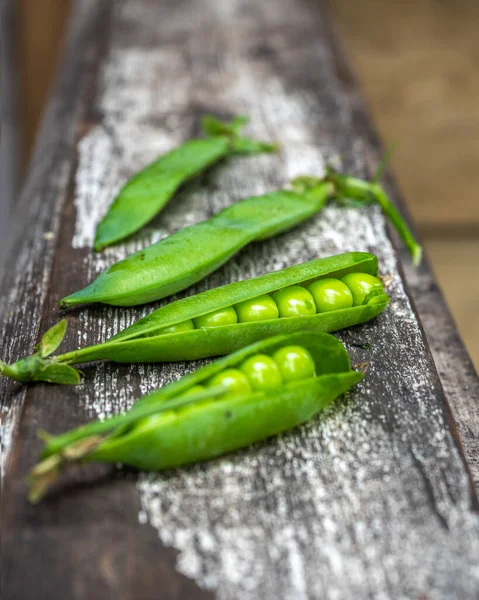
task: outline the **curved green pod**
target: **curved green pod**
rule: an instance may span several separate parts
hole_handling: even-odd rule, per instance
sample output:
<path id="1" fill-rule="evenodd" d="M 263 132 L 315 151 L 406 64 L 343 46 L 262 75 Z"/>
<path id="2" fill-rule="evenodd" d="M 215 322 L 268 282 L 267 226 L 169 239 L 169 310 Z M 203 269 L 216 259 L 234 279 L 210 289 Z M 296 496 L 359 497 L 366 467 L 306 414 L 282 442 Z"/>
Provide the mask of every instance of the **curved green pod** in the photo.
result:
<path id="1" fill-rule="evenodd" d="M 240 131 L 247 121 L 246 117 L 238 117 L 229 123 L 223 123 L 209 116 L 202 119 L 202 128 L 207 135 L 205 139 L 196 139 L 187 141 L 177 148 L 165 154 L 131 178 L 122 188 L 98 225 L 95 233 L 94 250 L 99 251 L 128 237 L 137 231 L 158 214 L 181 185 L 229 155 L 240 154 L 252 154 L 277 150 L 277 145 L 260 142 L 239 136 Z"/>
<path id="2" fill-rule="evenodd" d="M 361 305 L 305 316 L 269 319 L 262 321 L 243 322 L 227 325 L 180 330 L 170 333 L 163 333 L 166 328 L 176 328 L 179 324 L 191 322 L 201 316 L 267 294 L 296 285 L 307 286 L 316 281 L 328 278 L 342 278 L 353 272 L 376 276 L 378 269 L 378 260 L 373 254 L 359 252 L 353 252 L 321 259 L 317 259 L 278 271 L 247 280 L 233 283 L 178 300 L 156 310 L 111 338 L 107 342 L 49 358 L 51 351 L 24 358 L 9 366 L 0 363 L 0 372 L 19 381 L 46 381 L 60 383 L 75 383 L 72 379 L 75 370 L 69 365 L 98 360 L 111 360 L 117 362 L 162 362 L 197 359 L 228 354 L 259 340 L 276 335 L 304 330 L 320 332 L 331 332 L 362 323 L 375 317 L 385 309 L 389 302 L 389 298 L 382 288 L 369 294 Z"/>
<path id="3" fill-rule="evenodd" d="M 333 187 L 328 183 L 322 183 L 304 194 L 284 190 L 261 196 L 244 199 L 224 209 L 209 219 L 178 231 L 146 249 L 139 251 L 116 263 L 101 273 L 91 284 L 61 300 L 60 307 L 65 308 L 85 303 L 99 302 L 119 306 L 131 306 L 151 302 L 174 294 L 196 283 L 220 267 L 250 242 L 265 239 L 288 229 L 310 217 L 323 207 Z"/>
<path id="4" fill-rule="evenodd" d="M 408 227 L 390 201 L 381 186 L 344 175 L 339 176 L 330 169 L 323 179 L 306 176 L 296 178 L 292 183 L 293 191 L 282 190 L 261 196 L 246 198 L 224 209 L 209 219 L 178 231 L 148 248 L 141 250 L 114 264 L 99 275 L 90 285 L 60 300 L 60 307 L 65 308 L 87 303 L 98 302 L 120 306 L 132 306 L 158 300 L 182 290 L 199 281 L 220 267 L 246 245 L 254 241 L 264 240 L 292 228 L 320 211 L 329 199 L 343 201 L 351 197 L 354 201 L 367 204 L 373 202 L 378 203 L 403 240 L 416 263 L 420 261 L 421 251 Z"/>
<path id="5" fill-rule="evenodd" d="M 46 442 L 41 461 L 29 474 L 31 502 L 40 500 L 50 485 L 69 464 L 91 462 L 123 463 L 139 469 L 154 471 L 178 467 L 195 462 L 214 458 L 295 427 L 307 421 L 362 379 L 363 374 L 352 370 L 347 352 L 341 342 L 329 334 L 300 332 L 279 336 L 253 344 L 219 360 L 143 398 L 126 414 L 103 421 L 97 421 L 57 437 L 42 435 Z M 212 387 L 186 395 L 196 386 L 207 386 L 215 376 L 228 369 L 238 369 L 245 360 L 260 354 L 274 357 L 278 351 L 292 347 L 305 349 L 314 363 L 314 373 L 312 377 L 281 384 L 275 389 L 232 395 L 222 386 Z"/>

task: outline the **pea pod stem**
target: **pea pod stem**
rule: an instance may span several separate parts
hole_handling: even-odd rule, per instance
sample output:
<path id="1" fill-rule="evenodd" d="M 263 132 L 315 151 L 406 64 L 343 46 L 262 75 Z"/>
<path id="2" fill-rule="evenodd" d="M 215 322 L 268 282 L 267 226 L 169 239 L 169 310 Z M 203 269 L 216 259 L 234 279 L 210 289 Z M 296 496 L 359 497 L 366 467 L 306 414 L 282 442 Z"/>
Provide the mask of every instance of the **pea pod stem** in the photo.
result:
<path id="1" fill-rule="evenodd" d="M 210 115 L 202 118 L 202 129 L 208 136 L 204 138 L 187 141 L 177 148 L 163 155 L 131 178 L 123 187 L 98 225 L 95 233 L 94 250 L 99 251 L 132 235 L 157 215 L 176 192 L 181 185 L 230 155 L 244 155 L 277 151 L 277 144 L 267 143 L 240 136 L 240 132 L 249 119 L 245 117 L 236 117 L 230 123 L 222 122 Z"/>
<path id="2" fill-rule="evenodd" d="M 413 234 L 405 221 L 389 198 L 383 187 L 378 181 L 374 180 L 370 182 L 354 177 L 337 173 L 332 167 L 328 167 L 326 179 L 332 182 L 335 188 L 337 199 L 352 199 L 366 203 L 377 203 L 381 208 L 386 218 L 395 229 L 409 252 L 414 266 L 419 266 L 422 256 L 422 248 L 415 239 Z"/>
<path id="3" fill-rule="evenodd" d="M 93 422 L 65 434 L 57 436 L 51 436 L 45 432 L 39 430 L 38 434 L 46 443 L 46 447 L 42 454 L 41 460 L 29 473 L 27 479 L 29 487 L 29 501 L 34 504 L 40 501 L 66 468 L 70 466 L 87 460 L 101 444 L 106 442 L 115 430 L 120 432 L 146 418 L 155 415 L 185 407 L 204 400 L 213 400 L 223 395 L 226 390 L 222 387 L 218 387 L 184 397 L 173 398 L 155 403 L 155 392 L 149 395 L 150 402 L 141 404 L 125 414 L 114 416 L 106 420 Z"/>
<path id="4" fill-rule="evenodd" d="M 158 300 L 178 292 L 201 280 L 224 264 L 245 246 L 254 241 L 261 241 L 288 230 L 311 217 L 322 209 L 328 200 L 342 201 L 348 199 L 353 199 L 361 203 L 378 203 L 386 217 L 395 228 L 411 254 L 414 265 L 420 263 L 422 249 L 380 184 L 337 173 L 329 167 L 325 177 L 301 176 L 292 181 L 292 190 L 282 190 L 261 196 L 246 198 L 224 209 L 209 219 L 178 231 L 163 240 L 116 263 L 101 273 L 90 285 L 60 300 L 60 308 L 66 308 L 88 303 L 97 302 L 120 306 L 132 306 Z"/>
<path id="5" fill-rule="evenodd" d="M 38 502 L 67 466 L 88 462 L 120 462 L 143 470 L 161 470 L 212 458 L 248 445 L 304 423 L 363 378 L 363 374 L 351 370 L 349 358 L 342 344 L 331 335 L 300 332 L 295 334 L 277 336 L 242 349 L 176 381 L 141 399 L 124 415 L 113 417 L 104 422 L 96 421 L 56 437 L 41 433 L 46 443 L 39 463 L 29 472 L 30 501 Z M 280 383 L 273 389 L 246 392 L 235 396 L 229 395 L 223 386 L 213 387 L 186 397 L 181 397 L 195 386 L 206 384 L 219 374 L 239 367 L 246 359 L 264 355 L 277 356 L 277 350 L 299 348 L 308 355 L 312 369 L 304 379 Z"/>
<path id="6" fill-rule="evenodd" d="M 2 361 L 0 359 L 0 374 L 6 377 L 10 378 L 14 380 L 17 380 L 17 374 L 14 368 L 13 368 Z"/>

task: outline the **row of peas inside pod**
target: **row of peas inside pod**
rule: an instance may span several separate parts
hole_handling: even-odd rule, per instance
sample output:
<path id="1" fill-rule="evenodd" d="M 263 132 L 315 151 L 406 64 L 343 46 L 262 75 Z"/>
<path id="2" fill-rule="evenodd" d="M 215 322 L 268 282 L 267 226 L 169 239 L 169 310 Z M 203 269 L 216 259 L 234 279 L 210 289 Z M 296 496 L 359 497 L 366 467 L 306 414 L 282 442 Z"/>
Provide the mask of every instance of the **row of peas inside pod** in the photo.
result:
<path id="1" fill-rule="evenodd" d="M 289 286 L 271 294 L 265 294 L 242 302 L 235 305 L 216 310 L 191 320 L 184 321 L 166 328 L 156 333 L 173 333 L 201 328 L 214 327 L 254 321 L 262 321 L 279 318 L 309 316 L 319 313 L 344 309 L 362 305 L 368 295 L 375 290 L 383 290 L 382 282 L 376 277 L 367 273 L 350 273 L 341 279 L 327 278 L 313 282 L 305 286 L 297 285 Z"/>
<path id="2" fill-rule="evenodd" d="M 214 388 L 220 385 L 227 390 L 228 394 L 237 395 L 247 394 L 252 391 L 269 390 L 280 387 L 283 383 L 315 377 L 315 363 L 309 351 L 300 346 L 285 346 L 276 351 L 272 356 L 265 354 L 257 354 L 249 357 L 236 368 L 226 369 L 205 382 L 205 386 L 198 384 L 190 389 L 187 394 L 196 393 L 209 387 Z"/>
<path id="3" fill-rule="evenodd" d="M 154 471 L 173 468 L 223 455 L 305 423 L 362 379 L 363 373 L 352 370 L 347 352 L 342 343 L 330 334 L 299 332 L 270 338 L 241 349 L 171 383 L 137 401 L 127 413 L 105 420 L 98 420 L 58 436 L 41 435 L 46 443 L 39 462 L 31 471 L 29 477 L 30 499 L 35 502 L 40 500 L 54 481 L 72 464 L 93 462 L 122 463 L 143 470 Z"/>
<path id="4" fill-rule="evenodd" d="M 390 301 L 378 276 L 378 260 L 373 254 L 353 252 L 307 262 L 253 278 L 232 283 L 172 302 L 156 310 L 102 343 L 61 354 L 53 355 L 65 334 L 66 320 L 60 322 L 45 334 L 34 355 L 22 359 L 11 365 L 0 364 L 2 374 L 18 381 L 47 381 L 57 383 L 79 383 L 81 374 L 70 365 L 100 360 L 111 360 L 117 362 L 161 362 L 197 359 L 228 354 L 248 345 L 271 336 L 298 331 L 332 332 L 368 321 L 382 312 Z"/>

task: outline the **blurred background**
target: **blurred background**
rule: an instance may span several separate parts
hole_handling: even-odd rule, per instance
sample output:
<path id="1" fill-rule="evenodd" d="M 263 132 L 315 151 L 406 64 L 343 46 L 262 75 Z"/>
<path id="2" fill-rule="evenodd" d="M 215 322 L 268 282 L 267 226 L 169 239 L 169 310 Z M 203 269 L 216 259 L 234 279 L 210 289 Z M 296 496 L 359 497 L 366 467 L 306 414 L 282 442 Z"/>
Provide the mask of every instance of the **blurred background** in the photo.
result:
<path id="1" fill-rule="evenodd" d="M 398 141 L 398 147 L 392 158 L 392 166 L 436 274 L 474 361 L 479 369 L 479 0 L 330 0 L 333 17 L 345 51 L 361 86 L 372 116 L 386 146 Z M 46 98 L 61 54 L 62 42 L 70 8 L 70 0 L 0 0 L 2 12 L 2 147 L 0 179 L 0 198 L 14 198 L 28 163 Z M 4 199 L 0 204 L 0 250 L 8 228 L 8 206 Z"/>

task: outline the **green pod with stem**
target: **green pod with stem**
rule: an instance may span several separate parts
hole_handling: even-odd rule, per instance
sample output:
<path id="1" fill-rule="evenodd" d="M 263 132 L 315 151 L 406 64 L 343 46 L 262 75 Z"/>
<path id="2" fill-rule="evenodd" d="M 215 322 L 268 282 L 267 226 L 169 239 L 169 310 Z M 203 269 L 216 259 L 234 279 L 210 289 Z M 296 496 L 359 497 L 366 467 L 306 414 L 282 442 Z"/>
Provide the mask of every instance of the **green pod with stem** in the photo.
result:
<path id="1" fill-rule="evenodd" d="M 422 257 L 422 248 L 415 238 L 407 224 L 389 198 L 383 186 L 380 184 L 379 179 L 385 164 L 382 164 L 371 182 L 347 175 L 340 174 L 328 165 L 326 179 L 332 183 L 339 197 L 357 202 L 361 204 L 367 203 L 371 204 L 375 203 L 379 205 L 387 219 L 395 229 L 406 247 L 411 257 L 413 265 L 416 266 L 420 264 Z M 384 163 L 389 159 L 386 155 Z"/>
<path id="2" fill-rule="evenodd" d="M 263 340 L 242 349 L 172 383 L 138 401 L 128 413 L 102 421 L 96 421 L 56 437 L 42 434 L 46 444 L 39 463 L 29 472 L 30 501 L 38 502 L 65 468 L 73 464 L 94 462 L 121 463 L 143 470 L 160 471 L 214 458 L 250 445 L 305 423 L 362 379 L 363 373 L 352 370 L 347 352 L 342 344 L 331 335 L 311 332 L 299 332 Z M 280 374 L 277 380 L 267 377 L 263 386 L 248 380 L 252 364 L 277 368 Z M 242 388 L 229 383 L 234 376 L 245 381 Z"/>
<path id="3" fill-rule="evenodd" d="M 325 178 L 299 177 L 292 182 L 292 190 L 282 190 L 261 196 L 246 198 L 224 209 L 209 219 L 183 229 L 147 248 L 137 252 L 114 264 L 99 275 L 97 279 L 86 287 L 60 300 L 60 308 L 66 308 L 81 304 L 97 302 L 120 306 L 132 306 L 158 300 L 180 291 L 199 281 L 220 267 L 250 242 L 263 240 L 288 230 L 319 212 L 329 199 L 346 200 L 352 192 L 354 200 L 366 203 L 377 202 L 402 237 L 416 262 L 420 259 L 419 248 L 406 225 L 381 188 L 375 183 L 361 182 L 365 185 L 362 191 L 351 185 L 346 185 L 352 178 L 345 176 L 338 177 L 330 170 Z"/>
<path id="4" fill-rule="evenodd" d="M 239 132 L 247 122 L 247 117 L 237 117 L 229 123 L 224 123 L 211 116 L 207 116 L 202 119 L 201 125 L 206 137 L 187 141 L 171 151 L 163 155 L 131 178 L 122 188 L 98 225 L 95 233 L 94 250 L 99 251 L 128 237 L 140 229 L 158 214 L 178 189 L 183 184 L 228 156 L 240 154 L 244 155 L 276 151 L 277 145 L 242 137 Z"/>
<path id="5" fill-rule="evenodd" d="M 321 183 L 304 193 L 283 190 L 261 196 L 244 199 L 222 210 L 211 218 L 180 230 L 158 242 L 119 261 L 104 271 L 88 286 L 60 300 L 60 308 L 96 302 L 120 306 L 131 306 L 143 304 L 164 298 L 187 288 L 219 268 L 249 243 L 266 239 L 288 229 L 310 217 L 321 209 L 329 197 L 332 186 L 328 183 Z"/>
<path id="6" fill-rule="evenodd" d="M 319 332 L 332 332 L 368 321 L 383 311 L 389 303 L 389 298 L 377 276 L 378 260 L 373 254 L 353 252 L 314 260 L 247 280 L 236 282 L 175 301 L 156 310 L 103 343 L 52 357 L 44 357 L 39 354 L 22 359 L 9 366 L 0 364 L 0 370 L 4 375 L 23 382 L 41 380 L 64 384 L 61 373 L 55 372 L 56 379 L 48 372 L 49 378 L 45 378 L 45 369 L 52 364 L 58 370 L 66 366 L 70 375 L 71 365 L 98 360 L 111 360 L 117 362 L 164 362 L 197 359 L 228 354 L 267 337 L 304 330 Z M 338 296 L 337 287 L 342 288 L 343 296 Z M 367 282 L 364 288 L 357 288 L 363 282 Z"/>

